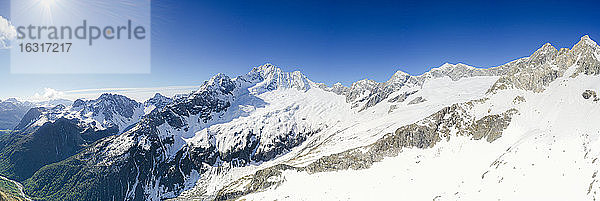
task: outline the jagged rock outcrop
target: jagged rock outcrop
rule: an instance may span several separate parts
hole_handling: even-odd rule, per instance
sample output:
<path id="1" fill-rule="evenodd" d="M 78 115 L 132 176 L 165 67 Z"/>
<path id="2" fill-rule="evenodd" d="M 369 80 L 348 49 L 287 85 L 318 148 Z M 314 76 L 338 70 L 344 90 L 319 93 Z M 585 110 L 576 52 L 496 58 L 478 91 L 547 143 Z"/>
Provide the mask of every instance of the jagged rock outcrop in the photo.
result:
<path id="1" fill-rule="evenodd" d="M 371 145 L 352 149 L 346 151 L 321 158 L 304 167 L 295 167 L 281 164 L 257 171 L 254 175 L 244 177 L 223 188 L 217 193 L 216 200 L 225 200 L 238 198 L 244 195 L 264 190 L 280 184 L 286 179 L 281 177 L 282 171 L 289 170 L 304 171 L 312 173 L 352 169 L 363 169 L 368 168 L 375 162 L 381 161 L 385 157 L 397 156 L 403 148 L 430 148 L 442 140 L 450 140 L 451 136 L 469 136 L 474 140 L 486 139 L 489 143 L 501 137 L 502 132 L 510 123 L 512 115 L 516 114 L 518 110 L 512 109 L 500 114 L 489 115 L 477 120 L 468 112 L 478 102 L 468 102 L 461 104 L 457 104 L 447 107 L 432 115 L 416 123 L 401 127 L 393 133 L 388 134 Z"/>
<path id="2" fill-rule="evenodd" d="M 283 88 L 289 88 L 304 91 L 314 87 L 320 86 L 311 81 L 304 75 L 300 71 L 288 72 L 284 72 L 279 68 L 269 63 L 268 63 L 255 68 L 249 73 L 249 74 L 241 78 L 236 79 L 255 80 L 260 80 L 260 82 L 255 84 L 255 86 L 249 88 L 250 93 L 260 93 L 264 92 L 278 89 Z"/>
<path id="3" fill-rule="evenodd" d="M 527 101 L 526 100 L 523 96 L 517 96 L 513 99 L 513 103 L 515 104 L 519 104 Z"/>
<path id="4" fill-rule="evenodd" d="M 392 98 L 388 99 L 388 102 L 392 103 L 396 102 L 396 103 L 400 102 L 404 102 L 408 97 L 414 94 L 419 91 L 411 91 L 409 92 L 405 92 Z"/>
<path id="5" fill-rule="evenodd" d="M 581 73 L 588 75 L 597 75 L 600 71 L 600 63 L 597 55 L 600 55 L 598 45 L 589 38 L 589 36 L 585 36 L 570 50 L 564 47 L 559 51 L 550 44 L 547 43 L 528 57 L 517 60 L 501 66 L 503 68 L 508 69 L 508 72 L 499 79 L 489 91 L 492 93 L 498 90 L 513 88 L 527 90 L 537 92 L 542 92 L 546 86 L 559 77 L 563 76 L 566 70 L 574 65 L 578 66 L 573 75 L 566 75 L 574 77 Z"/>
<path id="6" fill-rule="evenodd" d="M 415 98 L 411 101 L 407 104 L 410 105 L 421 103 L 427 101 L 427 100 L 422 97 L 417 97 Z"/>
<path id="7" fill-rule="evenodd" d="M 138 122 L 143 114 L 143 105 L 129 98 L 122 95 L 112 94 L 102 94 L 97 100 L 76 100 L 68 111 L 61 114 L 69 118 L 77 118 L 82 120 L 84 124 L 90 124 L 98 130 L 114 127 L 119 130 L 119 133 L 125 131 L 129 126 Z"/>
<path id="8" fill-rule="evenodd" d="M 579 59 L 575 62 L 578 66 L 573 76 L 576 76 L 580 74 L 591 75 L 600 75 L 600 48 L 596 42 L 592 41 L 588 35 L 581 37 L 580 42 L 575 45 L 572 50 L 573 56 Z"/>
<path id="9" fill-rule="evenodd" d="M 582 93 L 582 97 L 585 99 L 590 99 L 594 101 L 599 101 L 599 97 L 598 99 L 596 92 L 592 90 L 587 90 Z"/>

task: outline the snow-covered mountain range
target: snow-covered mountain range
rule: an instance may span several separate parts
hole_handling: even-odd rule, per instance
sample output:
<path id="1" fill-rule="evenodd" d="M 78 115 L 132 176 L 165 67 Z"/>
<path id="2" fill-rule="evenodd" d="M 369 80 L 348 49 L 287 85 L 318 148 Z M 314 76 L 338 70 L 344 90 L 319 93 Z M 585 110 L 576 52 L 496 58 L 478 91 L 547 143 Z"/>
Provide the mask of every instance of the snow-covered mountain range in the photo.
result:
<path id="1" fill-rule="evenodd" d="M 34 107 L 50 107 L 61 104 L 65 105 L 69 105 L 73 102 L 68 100 L 62 99 L 55 99 L 44 101 L 31 102 L 29 101 L 20 101 L 14 98 L 10 98 L 3 101 L 0 99 L 0 130 L 12 130 L 18 124 L 25 113 L 30 109 Z"/>
<path id="2" fill-rule="evenodd" d="M 71 105 L 31 109 L 16 127 L 21 135 L 33 140 L 42 127 L 61 129 L 71 126 L 76 139 L 82 138 L 71 151 L 31 173 L 11 178 L 23 182 L 26 194 L 32 198 L 44 200 L 224 200 L 235 199 L 258 200 L 358 200 L 389 199 L 430 200 L 550 199 L 595 199 L 600 188 L 596 176 L 598 169 L 595 164 L 599 152 L 600 120 L 600 47 L 586 35 L 573 48 L 556 49 L 547 43 L 531 55 L 494 68 L 483 69 L 461 64 L 445 64 L 421 75 L 413 76 L 398 70 L 386 83 L 363 79 L 348 87 L 338 84 L 330 86 L 312 81 L 300 72 L 285 72 L 270 63 L 256 67 L 246 74 L 232 78 L 220 73 L 204 83 L 197 91 L 168 98 L 158 94 L 143 104 L 119 95 L 106 94 L 95 100 L 77 100 Z M 16 149 L 0 148 L 10 155 Z M 86 138 L 86 132 L 94 132 L 94 138 Z M 20 162 L 11 159 L 7 164 Z"/>
<path id="3" fill-rule="evenodd" d="M 42 166 L 63 160 L 77 153 L 99 139 L 109 136 L 119 134 L 141 119 L 144 110 L 143 105 L 121 95 L 105 94 L 95 100 L 78 100 L 67 106 L 62 104 L 52 105 L 45 105 L 48 107 L 36 107 L 32 104 L 30 109 L 23 115 L 20 121 L 9 134 L 0 136 L 0 156 L 0 173 L 20 181 L 29 177 Z"/>

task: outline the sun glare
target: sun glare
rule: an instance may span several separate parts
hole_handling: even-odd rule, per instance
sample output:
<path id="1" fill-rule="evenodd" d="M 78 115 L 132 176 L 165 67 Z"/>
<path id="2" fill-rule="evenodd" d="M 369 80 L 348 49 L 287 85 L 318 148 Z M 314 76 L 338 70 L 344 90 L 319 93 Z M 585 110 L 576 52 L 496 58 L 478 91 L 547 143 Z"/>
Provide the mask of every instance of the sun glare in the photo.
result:
<path id="1" fill-rule="evenodd" d="M 53 6 L 56 0 L 40 0 L 40 3 L 45 6 L 48 7 L 52 6 L 52 4 Z"/>

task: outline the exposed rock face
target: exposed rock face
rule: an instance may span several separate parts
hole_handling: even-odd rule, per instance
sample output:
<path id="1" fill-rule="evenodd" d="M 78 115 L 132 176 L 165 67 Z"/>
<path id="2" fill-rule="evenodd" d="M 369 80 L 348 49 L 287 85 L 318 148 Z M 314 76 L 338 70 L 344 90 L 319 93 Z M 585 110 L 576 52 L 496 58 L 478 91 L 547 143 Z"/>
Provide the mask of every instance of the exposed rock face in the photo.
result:
<path id="1" fill-rule="evenodd" d="M 473 139 L 478 140 L 485 138 L 490 143 L 501 137 L 504 129 L 510 124 L 511 116 L 518 112 L 513 109 L 502 114 L 496 115 L 488 115 L 483 118 L 476 121 L 469 129 L 470 133 L 473 137 Z"/>
<path id="2" fill-rule="evenodd" d="M 590 39 L 589 36 L 584 36 L 571 50 L 564 48 L 559 51 L 550 44 L 546 44 L 535 52 L 529 57 L 517 60 L 501 66 L 509 71 L 499 79 L 489 91 L 492 92 L 509 88 L 513 88 L 527 90 L 537 92 L 542 92 L 544 88 L 557 78 L 562 77 L 567 69 L 576 64 L 579 65 L 573 75 L 566 75 L 574 77 L 582 73 L 589 75 L 596 75 L 600 73 L 600 64 L 598 56 L 600 53 L 600 49 L 597 44 Z"/>
<path id="3" fill-rule="evenodd" d="M 81 108 L 81 113 L 86 114 L 90 112 L 99 116 L 103 115 L 105 119 L 113 119 L 115 115 L 119 115 L 126 118 L 133 118 L 136 108 L 140 108 L 141 104 L 133 100 L 121 95 L 111 94 L 102 94 L 98 99 L 94 100 L 85 101 L 79 100 L 73 104 L 73 108 Z"/>
<path id="4" fill-rule="evenodd" d="M 280 164 L 257 172 L 253 175 L 246 176 L 220 190 L 217 195 L 216 200 L 223 200 L 234 199 L 247 194 L 267 189 L 279 184 L 285 180 L 281 175 L 282 171 L 288 170 L 305 171 L 312 173 L 352 169 L 363 169 L 368 168 L 375 162 L 381 161 L 385 157 L 397 156 L 403 148 L 430 148 L 443 139 L 450 140 L 451 136 L 471 136 L 473 140 L 486 139 L 489 143 L 501 137 L 502 131 L 510 124 L 511 116 L 518 112 L 514 109 L 509 110 L 501 114 L 486 116 L 476 121 L 468 112 L 476 102 L 468 102 L 463 104 L 454 104 L 416 123 L 401 127 L 394 133 L 388 134 L 373 144 L 349 150 L 321 158 L 305 167 L 294 167 Z"/>
<path id="5" fill-rule="evenodd" d="M 583 98 L 586 99 L 590 99 L 594 101 L 598 101 L 600 99 L 597 96 L 596 92 L 592 90 L 586 90 L 586 91 L 582 93 Z"/>
<path id="6" fill-rule="evenodd" d="M 392 103 L 397 102 L 404 102 L 410 95 L 414 94 L 419 91 L 411 91 L 409 92 L 405 92 L 399 95 L 389 99 L 388 102 Z"/>
<path id="7" fill-rule="evenodd" d="M 399 107 L 396 105 L 391 105 L 388 111 L 388 114 L 391 113 Z"/>
<path id="8" fill-rule="evenodd" d="M 282 88 L 288 88 L 295 89 L 303 91 L 310 89 L 312 87 L 318 87 L 318 85 L 311 81 L 299 71 L 295 71 L 290 73 L 284 72 L 279 68 L 271 64 L 268 63 L 255 68 L 245 77 L 241 79 L 248 79 L 248 77 L 253 80 L 260 80 L 260 82 L 248 89 L 252 93 L 260 93 L 277 89 Z"/>
<path id="9" fill-rule="evenodd" d="M 283 164 L 279 164 L 268 168 L 257 171 L 254 175 L 249 175 L 241 179 L 248 183 L 247 184 L 242 191 L 236 190 L 232 190 L 237 188 L 241 183 L 233 183 L 226 187 L 221 191 L 219 192 L 214 200 L 233 200 L 240 197 L 251 193 L 256 192 L 281 184 L 282 179 L 282 171 L 289 170 L 300 170 L 303 168 L 298 168 L 291 166 Z"/>
<path id="10" fill-rule="evenodd" d="M 421 103 L 426 101 L 427 100 L 422 97 L 416 97 L 416 98 L 409 102 L 408 105 L 411 105 Z"/>
<path id="11" fill-rule="evenodd" d="M 504 66 L 497 67 L 484 69 L 477 68 L 463 64 L 459 63 L 460 64 L 449 64 L 447 63 L 438 68 L 435 68 L 428 72 L 418 77 L 423 83 L 427 79 L 445 77 L 450 77 L 454 81 L 464 78 L 480 76 L 499 76 L 505 74 L 508 69 Z"/>
<path id="12" fill-rule="evenodd" d="M 514 61 L 505 65 L 510 69 L 506 75 L 502 76 L 489 91 L 491 92 L 508 88 L 515 88 L 539 92 L 543 91 L 545 86 L 546 86 L 557 78 L 561 76 L 564 71 L 574 63 L 571 52 L 564 49 L 559 52 L 548 43 L 539 49 L 530 57 Z"/>
<path id="13" fill-rule="evenodd" d="M 516 96 L 514 100 L 513 101 L 514 104 L 518 104 L 521 103 L 526 102 L 526 99 L 522 96 Z"/>
<path id="14" fill-rule="evenodd" d="M 576 44 L 573 48 L 573 57 L 579 57 L 576 63 L 579 66 L 573 76 L 576 76 L 582 73 L 586 75 L 600 75 L 600 48 L 597 43 L 591 40 L 588 35 L 582 37 L 580 42 Z"/>

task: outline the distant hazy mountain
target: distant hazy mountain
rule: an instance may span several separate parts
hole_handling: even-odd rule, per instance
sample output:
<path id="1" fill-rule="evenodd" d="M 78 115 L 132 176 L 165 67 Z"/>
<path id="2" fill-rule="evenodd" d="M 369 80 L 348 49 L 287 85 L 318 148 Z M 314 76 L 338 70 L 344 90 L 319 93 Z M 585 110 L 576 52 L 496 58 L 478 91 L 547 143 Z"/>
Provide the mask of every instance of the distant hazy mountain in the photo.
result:
<path id="1" fill-rule="evenodd" d="M 71 105 L 72 101 L 64 99 L 58 99 L 43 101 L 36 102 L 24 101 L 19 101 L 14 98 L 10 98 L 2 102 L 0 99 L 0 130 L 13 130 L 15 126 L 19 123 L 24 114 L 30 109 L 34 107 L 51 107 L 62 104 L 63 105 Z"/>
<path id="2" fill-rule="evenodd" d="M 12 130 L 18 123 L 23 116 L 34 104 L 27 102 L 21 102 L 13 98 L 14 99 L 8 99 L 4 101 L 0 101 L 0 130 Z"/>

